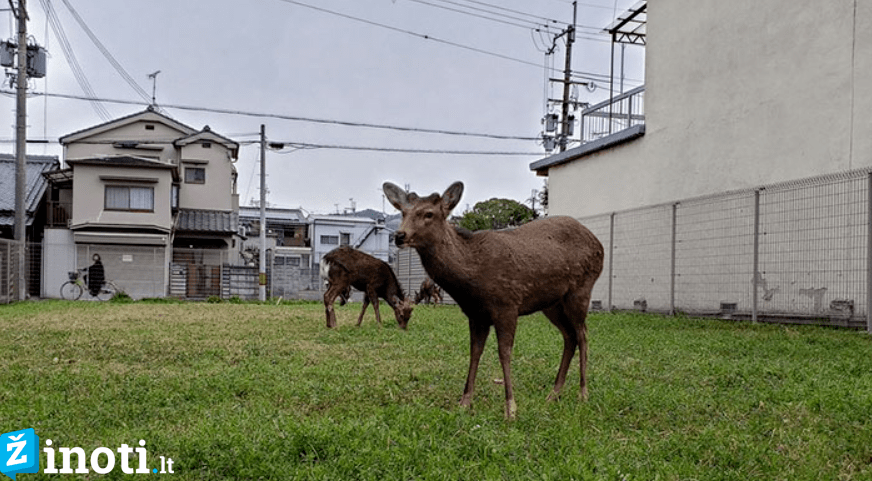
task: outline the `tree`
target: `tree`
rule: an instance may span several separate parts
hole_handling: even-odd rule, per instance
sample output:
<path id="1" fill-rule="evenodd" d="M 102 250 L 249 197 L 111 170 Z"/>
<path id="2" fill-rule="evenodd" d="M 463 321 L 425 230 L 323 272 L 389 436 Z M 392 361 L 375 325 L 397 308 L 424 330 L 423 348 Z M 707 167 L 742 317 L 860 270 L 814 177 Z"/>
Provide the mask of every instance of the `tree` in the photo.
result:
<path id="1" fill-rule="evenodd" d="M 508 227 L 521 225 L 537 217 L 536 213 L 528 207 L 514 200 L 493 198 L 476 204 L 473 209 L 464 213 L 458 223 L 462 227 L 471 231 L 491 229 L 502 229 Z"/>

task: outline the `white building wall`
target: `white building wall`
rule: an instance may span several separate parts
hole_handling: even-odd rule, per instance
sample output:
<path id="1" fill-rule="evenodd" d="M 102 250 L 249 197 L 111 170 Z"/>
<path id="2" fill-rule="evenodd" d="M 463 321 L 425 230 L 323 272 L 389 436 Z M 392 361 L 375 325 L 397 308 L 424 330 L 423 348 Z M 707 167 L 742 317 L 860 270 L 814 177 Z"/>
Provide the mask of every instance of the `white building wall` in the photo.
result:
<path id="1" fill-rule="evenodd" d="M 733 1 L 699 0 L 659 0 L 648 5 L 648 39 L 646 55 L 646 135 L 621 146 L 549 169 L 549 213 L 580 217 L 662 203 L 731 190 L 872 166 L 872 81 L 872 0 L 834 0 L 825 4 L 810 0 Z"/>

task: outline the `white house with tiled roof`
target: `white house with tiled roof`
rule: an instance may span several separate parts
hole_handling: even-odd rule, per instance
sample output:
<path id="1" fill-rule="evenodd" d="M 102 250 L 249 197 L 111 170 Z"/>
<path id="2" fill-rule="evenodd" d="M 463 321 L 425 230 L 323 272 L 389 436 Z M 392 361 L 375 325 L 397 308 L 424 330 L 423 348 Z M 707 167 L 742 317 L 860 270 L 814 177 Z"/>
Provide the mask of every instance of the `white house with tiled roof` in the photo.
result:
<path id="1" fill-rule="evenodd" d="M 66 224 L 47 229 L 45 250 L 46 264 L 53 266 L 50 273 L 44 273 L 44 296 L 55 297 L 69 270 L 90 266 L 94 254 L 99 254 L 107 277 L 133 298 L 162 297 L 171 292 L 186 297 L 204 297 L 220 294 L 220 270 L 222 264 L 237 262 L 238 201 L 235 165 L 239 144 L 206 128 L 196 130 L 149 107 L 144 111 L 70 134 L 60 139 L 64 152 L 65 168 L 50 175 L 57 193 L 52 198 L 70 199 Z"/>

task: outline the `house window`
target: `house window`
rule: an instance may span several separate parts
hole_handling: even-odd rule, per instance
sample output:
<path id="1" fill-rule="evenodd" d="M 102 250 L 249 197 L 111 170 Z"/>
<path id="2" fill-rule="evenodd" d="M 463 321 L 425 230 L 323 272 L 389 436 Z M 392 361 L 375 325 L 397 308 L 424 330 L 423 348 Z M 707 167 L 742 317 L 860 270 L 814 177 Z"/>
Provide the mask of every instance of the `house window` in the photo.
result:
<path id="1" fill-rule="evenodd" d="M 340 241 L 340 245 L 350 245 L 351 241 L 351 234 L 349 233 L 341 233 L 340 236 L 341 236 Z"/>
<path id="2" fill-rule="evenodd" d="M 105 210 L 115 210 L 139 212 L 154 212 L 154 187 L 148 187 L 108 186 L 105 187 Z"/>
<path id="3" fill-rule="evenodd" d="M 320 237 L 322 246 L 323 245 L 338 245 L 339 243 L 339 236 L 331 235 L 323 235 L 321 236 Z"/>
<path id="4" fill-rule="evenodd" d="M 274 264 L 277 266 L 283 265 L 293 267 L 300 267 L 301 263 L 301 257 L 290 257 L 276 256 L 274 262 Z"/>
<path id="5" fill-rule="evenodd" d="M 185 167 L 185 183 L 201 184 L 205 184 L 205 168 L 199 167 Z"/>

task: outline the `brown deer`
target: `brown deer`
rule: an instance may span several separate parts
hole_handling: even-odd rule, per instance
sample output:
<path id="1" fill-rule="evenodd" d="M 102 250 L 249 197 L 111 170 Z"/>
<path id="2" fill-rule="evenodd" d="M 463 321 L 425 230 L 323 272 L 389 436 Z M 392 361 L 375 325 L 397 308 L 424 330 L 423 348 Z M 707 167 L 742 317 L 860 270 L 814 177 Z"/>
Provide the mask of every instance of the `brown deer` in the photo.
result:
<path id="1" fill-rule="evenodd" d="M 420 304 L 421 302 L 430 303 L 442 303 L 443 301 L 441 290 L 438 285 L 437 285 L 428 277 L 422 281 L 420 288 L 415 297 L 415 304 Z"/>
<path id="2" fill-rule="evenodd" d="M 518 317 L 540 311 L 559 329 L 564 339 L 564 348 L 554 387 L 548 398 L 552 400 L 558 398 L 576 348 L 580 350 L 580 396 L 587 399 L 587 337 L 586 318 L 592 289 L 602 270 L 604 251 L 598 239 L 576 220 L 568 217 L 553 217 L 534 221 L 511 230 L 471 232 L 453 227 L 446 219 L 460 200 L 464 184 L 455 181 L 441 196 L 435 193 L 423 198 L 414 193 L 407 193 L 393 183 L 385 182 L 383 189 L 391 204 L 402 212 L 402 223 L 395 235 L 396 245 L 415 248 L 428 275 L 454 299 L 469 319 L 470 339 L 470 359 L 467 380 L 459 405 L 466 407 L 471 405 L 478 364 L 492 325 L 496 333 L 499 359 L 503 371 L 507 418 L 514 419 L 517 409 L 513 394 L 510 363 Z"/>
<path id="3" fill-rule="evenodd" d="M 328 288 L 324 295 L 327 328 L 336 327 L 336 319 L 333 304 L 337 297 L 341 297 L 343 305 L 350 296 L 351 287 L 364 292 L 363 306 L 356 325 L 361 325 L 366 310 L 370 302 L 373 304 L 376 319 L 381 327 L 378 297 L 383 298 L 393 309 L 398 323 L 402 330 L 406 328 L 414 306 L 410 299 L 406 297 L 401 286 L 389 265 L 376 258 L 347 246 L 343 246 L 329 252 L 320 260 L 320 274 L 326 280 Z"/>

